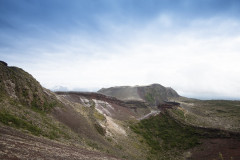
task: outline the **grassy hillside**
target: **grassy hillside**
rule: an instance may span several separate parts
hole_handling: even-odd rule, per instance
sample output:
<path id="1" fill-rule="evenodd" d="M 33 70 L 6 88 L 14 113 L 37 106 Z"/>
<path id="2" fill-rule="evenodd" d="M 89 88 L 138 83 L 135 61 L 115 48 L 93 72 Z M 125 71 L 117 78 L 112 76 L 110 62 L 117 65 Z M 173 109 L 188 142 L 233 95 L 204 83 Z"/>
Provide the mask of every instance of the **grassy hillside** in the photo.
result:
<path id="1" fill-rule="evenodd" d="M 6 66 L 2 63 L 0 63 L 0 102 L 3 102 L 7 100 L 16 102 L 17 103 L 43 111 L 47 111 L 57 105 L 60 105 L 60 103 L 57 103 L 56 97 L 49 91 L 41 87 L 41 86 L 38 81 L 31 76 L 31 75 L 19 68 L 15 67 L 10 67 Z"/>
<path id="2" fill-rule="evenodd" d="M 116 99 L 98 94 L 81 94 L 72 92 L 68 93 L 55 94 L 41 86 L 31 75 L 19 68 L 15 67 L 9 67 L 5 64 L 0 62 L 0 132 L 4 132 L 5 138 L 13 131 L 17 133 L 21 133 L 24 137 L 31 137 L 35 142 L 42 141 L 52 144 L 56 142 L 62 144 L 69 149 L 69 146 L 91 150 L 115 156 L 122 159 L 136 160 L 159 159 L 183 159 L 191 156 L 191 153 L 196 153 L 195 149 L 200 153 L 197 148 L 203 144 L 209 145 L 209 138 L 218 138 L 211 141 L 219 143 L 219 145 L 228 144 L 228 141 L 224 141 L 220 138 L 234 138 L 231 142 L 236 140 L 236 136 L 232 137 L 233 133 L 223 131 L 206 129 L 203 127 L 222 129 L 228 131 L 240 132 L 240 101 L 202 101 L 179 97 L 175 91 L 157 84 L 143 87 L 137 87 L 129 92 L 126 90 L 120 93 L 129 98 L 137 97 L 147 102 L 149 105 L 154 106 L 168 99 L 180 102 L 181 106 L 175 106 L 171 109 L 162 110 L 161 114 L 146 119 L 142 118 L 150 113 L 159 113 L 159 111 L 154 110 L 145 103 L 137 101 L 120 101 Z M 230 157 L 233 151 L 238 156 L 236 149 L 238 152 L 240 142 L 237 141 L 234 148 L 228 147 Z M 7 153 L 3 156 L 4 150 L 0 152 L 0 159 L 12 154 Z M 0 143 L 7 145 L 11 145 L 0 138 Z M 223 146 L 221 152 L 227 151 Z M 209 155 L 206 150 L 203 154 Z M 213 153 L 218 153 L 217 148 Z M 194 157 L 199 157 L 197 153 Z"/>
<path id="3" fill-rule="evenodd" d="M 48 90 L 41 87 L 41 86 L 31 75 L 19 68 L 15 67 L 9 67 L 1 63 L 0 64 L 0 127 L 4 125 L 17 129 L 23 133 L 58 141 L 65 144 L 70 144 L 74 146 L 83 147 L 88 149 L 102 152 L 106 154 L 110 154 L 125 159 L 138 159 L 146 157 L 148 149 L 138 141 L 137 136 L 127 127 L 127 122 L 114 119 L 112 117 L 104 115 L 96 110 L 96 104 L 93 100 L 89 99 L 90 105 L 87 105 L 72 101 L 70 101 L 63 96 L 56 95 Z M 115 105 L 116 114 L 123 114 L 125 110 L 130 113 L 129 108 L 123 107 L 121 113 Z M 102 108 L 106 107 L 105 104 Z"/>
<path id="4" fill-rule="evenodd" d="M 180 107 L 175 110 L 173 110 L 172 115 L 181 120 L 189 124 L 197 126 L 214 128 L 218 128 L 231 131 L 240 132 L 240 101 L 220 100 L 200 100 L 190 99 L 184 98 L 177 101 L 181 103 L 181 107 Z"/>
<path id="5" fill-rule="evenodd" d="M 31 75 L 19 68 L 15 67 L 9 67 L 0 62 L 0 115 L 0 122 L 6 125 L 21 129 L 28 131 L 34 135 L 43 136 L 47 137 L 51 139 L 55 139 L 61 137 L 68 137 L 64 130 L 64 127 L 56 121 L 48 114 L 53 108 L 57 106 L 62 107 L 63 105 L 57 99 L 55 95 L 48 90 L 41 87 L 41 86 Z"/>
<path id="6" fill-rule="evenodd" d="M 185 150 L 192 148 L 200 144 L 200 140 L 201 136 L 197 134 L 198 132 L 195 128 L 186 126 L 182 126 L 174 121 L 173 119 L 166 114 L 162 114 L 143 120 L 136 124 L 131 125 L 131 129 L 136 133 L 142 136 L 143 138 L 143 142 L 146 142 L 151 148 L 150 155 L 149 159 L 181 159 L 183 158 L 183 154 Z"/>

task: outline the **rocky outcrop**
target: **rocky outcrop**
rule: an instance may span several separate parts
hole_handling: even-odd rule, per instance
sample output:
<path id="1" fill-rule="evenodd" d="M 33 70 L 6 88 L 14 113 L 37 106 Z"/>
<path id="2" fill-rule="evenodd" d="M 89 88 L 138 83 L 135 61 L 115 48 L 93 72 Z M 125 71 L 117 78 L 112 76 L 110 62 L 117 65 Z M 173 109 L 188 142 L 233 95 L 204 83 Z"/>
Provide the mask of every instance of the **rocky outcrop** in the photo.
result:
<path id="1" fill-rule="evenodd" d="M 37 80 L 28 73 L 21 69 L 22 68 L 14 67 L 8 67 L 6 63 L 1 61 L 0 66 L 0 97 L 7 99 L 11 99 L 16 101 L 23 105 L 36 108 L 37 109 L 44 110 L 48 110 L 55 104 L 57 100 L 53 93 L 52 93 L 46 89 L 43 88 Z"/>

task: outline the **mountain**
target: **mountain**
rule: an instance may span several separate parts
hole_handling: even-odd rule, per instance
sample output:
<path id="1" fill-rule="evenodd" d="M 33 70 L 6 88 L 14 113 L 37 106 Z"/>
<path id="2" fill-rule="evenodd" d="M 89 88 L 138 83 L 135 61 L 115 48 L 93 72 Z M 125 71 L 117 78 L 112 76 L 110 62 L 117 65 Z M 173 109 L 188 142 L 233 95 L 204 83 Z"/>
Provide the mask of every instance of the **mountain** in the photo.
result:
<path id="1" fill-rule="evenodd" d="M 156 106 L 160 103 L 162 103 L 165 101 L 167 101 L 172 98 L 176 98 L 180 96 L 178 94 L 176 91 L 169 87 L 165 87 L 159 84 L 151 84 L 153 85 L 143 86 L 132 86 L 134 87 L 129 86 L 125 86 L 106 88 L 101 89 L 97 92 L 99 93 L 110 96 L 112 96 L 125 101 L 131 100 L 135 100 L 144 101 L 148 103 L 152 106 Z"/>
<path id="2" fill-rule="evenodd" d="M 0 159 L 86 159 L 111 160 L 126 159 L 130 160 L 187 159 L 239 159 L 240 141 L 239 142 L 240 132 L 239 120 L 240 114 L 240 101 L 225 101 L 221 100 L 209 101 L 204 101 L 182 97 L 176 93 L 173 89 L 156 84 L 148 86 L 124 87 L 114 87 L 107 89 L 101 89 L 98 93 L 92 92 L 73 92 L 59 91 L 54 93 L 49 90 L 42 87 L 38 81 L 28 73 L 21 69 L 16 67 L 11 67 L 0 60 Z"/>
<path id="3" fill-rule="evenodd" d="M 129 121 L 134 121 L 144 115 L 149 113 L 150 109 L 143 103 L 126 103 L 111 97 L 106 97 L 103 95 L 86 93 L 88 94 L 72 93 L 68 92 L 55 94 L 49 90 L 42 87 L 39 82 L 26 72 L 19 68 L 7 66 L 5 62 L 0 62 L 0 135 L 0 159 L 68 159 L 119 159 L 124 158 L 133 159 L 140 159 L 140 157 L 147 157 L 148 146 L 141 144 L 136 134 L 127 126 Z M 45 148 L 49 150 L 46 152 Z"/>
<path id="4" fill-rule="evenodd" d="M 66 87 L 62 86 L 53 86 L 55 87 L 51 88 L 51 91 L 55 91 L 53 92 L 60 91 L 68 91 L 70 90 Z"/>

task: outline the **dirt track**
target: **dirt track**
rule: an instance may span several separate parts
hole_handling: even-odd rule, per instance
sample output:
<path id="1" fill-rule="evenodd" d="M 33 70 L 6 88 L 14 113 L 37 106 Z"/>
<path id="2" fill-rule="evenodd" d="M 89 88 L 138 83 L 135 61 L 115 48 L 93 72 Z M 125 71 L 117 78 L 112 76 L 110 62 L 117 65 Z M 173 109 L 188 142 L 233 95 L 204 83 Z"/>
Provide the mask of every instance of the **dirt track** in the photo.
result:
<path id="1" fill-rule="evenodd" d="M 72 160 L 76 159 L 81 160 L 118 160 L 118 159 L 104 154 L 92 151 L 73 146 L 67 145 L 54 141 L 43 138 L 31 136 L 11 128 L 3 126 L 0 125 L 0 159 L 3 160 L 7 160 L 30 159 L 36 159 L 41 160 L 39 159 L 56 160 L 54 159 L 63 160 Z"/>

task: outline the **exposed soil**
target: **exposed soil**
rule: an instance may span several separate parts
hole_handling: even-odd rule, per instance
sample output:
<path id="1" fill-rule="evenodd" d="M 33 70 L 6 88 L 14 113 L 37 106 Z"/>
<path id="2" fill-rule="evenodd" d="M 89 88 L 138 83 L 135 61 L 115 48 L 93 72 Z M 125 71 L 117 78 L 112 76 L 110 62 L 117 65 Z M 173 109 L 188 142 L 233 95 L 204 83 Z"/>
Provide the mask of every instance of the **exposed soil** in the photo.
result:
<path id="1" fill-rule="evenodd" d="M 73 106 L 66 105 L 65 108 L 54 108 L 54 110 L 52 112 L 53 115 L 56 119 L 64 124 L 70 128 L 76 133 L 84 137 L 86 137 L 95 141 L 100 141 L 101 143 L 105 143 L 101 135 L 99 135 L 97 131 L 90 124 L 84 116 L 77 112 L 71 107 Z"/>
<path id="2" fill-rule="evenodd" d="M 114 97 L 108 96 L 101 94 L 93 92 L 55 92 L 56 94 L 61 95 L 69 95 L 68 100 L 71 100 L 69 101 L 80 103 L 79 98 L 80 97 L 84 97 L 88 99 L 93 99 L 105 101 L 109 103 L 118 105 L 123 107 L 130 108 L 145 108 L 147 107 L 147 103 L 143 102 L 144 101 L 130 100 L 126 101 L 120 100 Z"/>
<path id="3" fill-rule="evenodd" d="M 117 158 L 97 152 L 91 151 L 78 147 L 70 145 L 63 144 L 58 142 L 39 137 L 31 136 L 27 134 L 17 130 L 10 128 L 11 127 L 0 126 L 0 160 L 7 160 L 30 159 L 36 159 L 41 160 L 39 159 L 56 160 L 54 159 L 63 160 L 72 160 L 76 159 L 81 160 L 117 160 Z"/>
<path id="4" fill-rule="evenodd" d="M 135 117 L 136 115 L 133 111 L 132 109 L 121 106 L 117 104 L 111 103 L 110 103 L 106 101 L 97 100 L 93 99 L 94 100 L 96 109 L 101 113 L 107 116 L 109 116 L 115 119 L 122 120 L 126 120 L 132 117 Z"/>
<path id="5" fill-rule="evenodd" d="M 155 116 L 160 113 L 160 111 L 152 110 L 151 111 L 151 112 L 137 119 L 140 120 L 146 119 L 152 116 Z"/>
<path id="6" fill-rule="evenodd" d="M 221 160 L 221 154 L 224 160 L 239 160 L 240 158 L 240 140 L 236 139 L 230 139 L 225 138 L 225 139 L 216 138 L 214 139 L 208 139 L 202 140 L 202 144 L 199 146 L 191 150 L 190 152 L 192 152 L 192 155 L 190 159 L 197 160 L 213 160 L 213 159 L 217 160 Z"/>
<path id="7" fill-rule="evenodd" d="M 115 119 L 122 120 L 127 120 L 133 118 L 137 118 L 143 115 L 139 110 L 146 110 L 146 114 L 150 112 L 150 111 L 147 107 L 144 102 L 136 101 L 122 101 L 115 98 L 96 93 L 72 92 L 56 92 L 58 95 L 67 100 L 71 102 L 72 102 L 81 104 L 85 106 L 89 105 L 84 103 L 83 104 L 82 99 L 86 99 L 94 101 L 96 106 L 95 105 L 96 109 L 101 110 L 102 113 Z M 110 105 L 110 107 L 106 106 Z"/>

